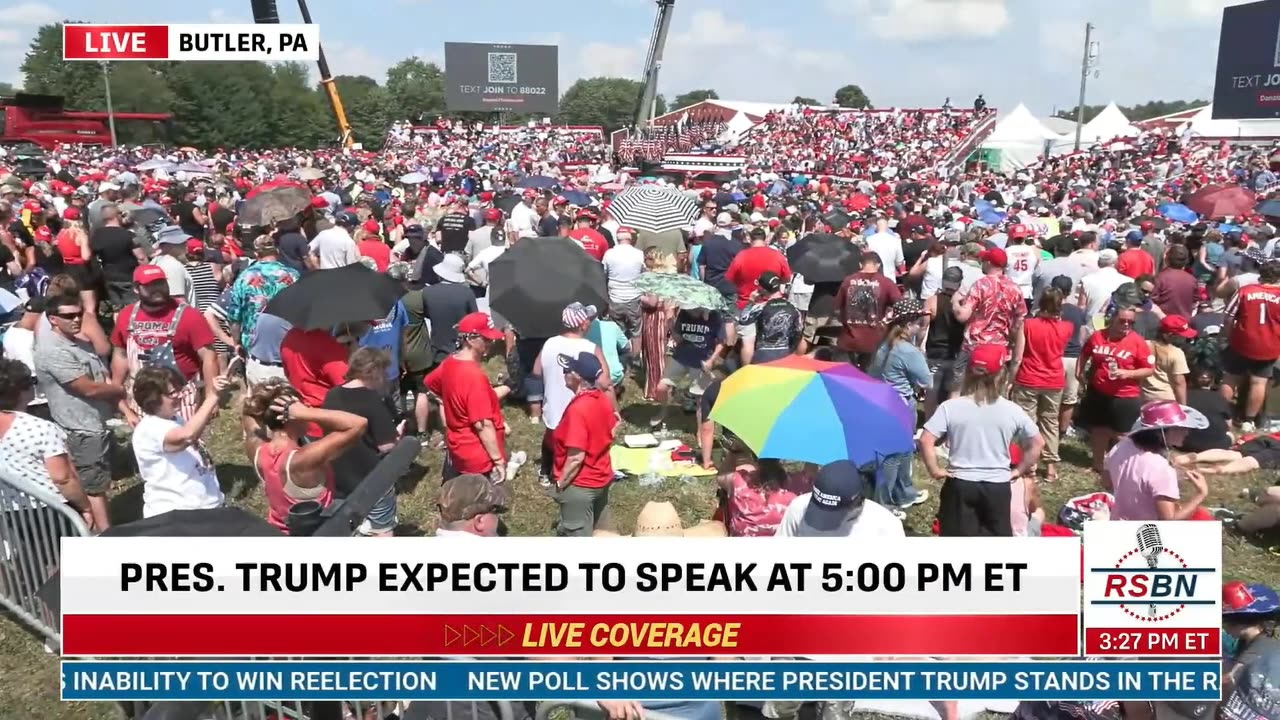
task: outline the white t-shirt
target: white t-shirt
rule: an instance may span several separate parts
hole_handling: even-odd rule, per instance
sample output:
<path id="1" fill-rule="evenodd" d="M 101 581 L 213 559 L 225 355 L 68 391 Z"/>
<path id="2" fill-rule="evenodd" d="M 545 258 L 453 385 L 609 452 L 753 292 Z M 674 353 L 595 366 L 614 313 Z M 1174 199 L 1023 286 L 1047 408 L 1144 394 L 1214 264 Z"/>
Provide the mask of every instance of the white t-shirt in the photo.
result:
<path id="1" fill-rule="evenodd" d="M 1081 282 L 1083 292 L 1087 302 L 1085 309 L 1087 319 L 1091 321 L 1104 311 L 1114 292 L 1123 284 L 1132 282 L 1132 279 L 1120 273 L 1112 266 L 1107 266 L 1083 278 Z"/>
<path id="2" fill-rule="evenodd" d="M 475 275 L 477 279 L 481 282 L 483 287 L 489 287 L 489 265 L 506 251 L 507 245 L 491 245 L 480 250 L 467 266 L 467 270 Z"/>
<path id="3" fill-rule="evenodd" d="M 597 346 L 586 338 L 571 338 L 563 336 L 557 336 L 547 340 L 540 354 L 540 358 L 544 383 L 542 418 L 543 425 L 548 429 L 554 430 L 558 425 L 565 409 L 574 396 L 565 383 L 563 370 L 557 358 L 562 354 L 574 357 L 583 352 L 595 353 Z"/>
<path id="4" fill-rule="evenodd" d="M 645 271 L 644 252 L 629 243 L 620 243 L 604 252 L 602 263 L 605 271 L 610 302 L 621 304 L 633 301 L 641 294 L 634 287 L 635 280 Z"/>
<path id="5" fill-rule="evenodd" d="M 538 219 L 535 209 L 522 201 L 512 209 L 510 219 L 511 224 L 520 238 L 537 237 L 537 230 Z"/>
<path id="6" fill-rule="evenodd" d="M 802 519 L 810 503 L 811 493 L 806 493 L 795 498 L 787 507 L 782 520 L 777 529 L 776 536 L 785 537 L 905 537 L 905 531 L 901 521 L 886 508 L 870 500 L 866 500 L 862 511 L 855 522 L 846 524 L 832 531 L 817 531 L 803 526 Z"/>
<path id="7" fill-rule="evenodd" d="M 895 280 L 897 275 L 897 268 L 904 265 L 905 261 L 901 238 L 886 232 L 873 234 L 866 239 L 867 248 L 880 256 L 882 263 L 882 272 L 889 280 Z"/>
<path id="8" fill-rule="evenodd" d="M 164 271 L 169 287 L 170 296 L 183 298 L 189 304 L 194 305 L 194 284 L 190 275 L 183 263 L 171 256 L 159 253 L 154 259 L 152 263 Z"/>
<path id="9" fill-rule="evenodd" d="M 180 426 L 175 420 L 146 415 L 139 422 L 132 435 L 132 445 L 144 488 L 143 518 L 150 517 L 174 510 L 210 509 L 220 507 L 224 501 L 210 456 L 201 447 L 194 445 L 177 452 L 169 452 L 164 449 L 164 437 L 170 430 Z"/>
<path id="10" fill-rule="evenodd" d="M 1036 268 L 1040 258 L 1039 250 L 1032 245 L 1010 245 L 1005 248 L 1008 262 L 1005 272 L 1006 276 L 1019 286 L 1024 298 L 1031 298 L 1033 294 L 1033 282 Z"/>
<path id="11" fill-rule="evenodd" d="M 34 356 L 35 332 L 14 326 L 5 331 L 2 344 L 4 356 L 21 361 L 33 374 L 35 369 Z M 35 393 L 35 397 L 28 405 L 40 405 L 47 404 L 47 399 L 37 386 Z M 41 319 L 46 321 L 45 316 L 41 314 Z"/>
<path id="12" fill-rule="evenodd" d="M 360 255 L 356 244 L 349 234 L 343 228 L 333 227 L 320 232 L 309 242 L 309 249 L 312 254 L 317 256 L 319 269 L 333 269 L 343 267 L 360 262 Z"/>

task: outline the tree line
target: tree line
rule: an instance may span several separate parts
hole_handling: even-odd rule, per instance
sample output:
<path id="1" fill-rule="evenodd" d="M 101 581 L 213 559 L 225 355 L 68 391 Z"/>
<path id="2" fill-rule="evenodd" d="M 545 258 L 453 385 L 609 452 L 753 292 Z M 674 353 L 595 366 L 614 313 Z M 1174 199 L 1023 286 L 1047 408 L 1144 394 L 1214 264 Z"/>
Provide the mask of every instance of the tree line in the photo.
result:
<path id="1" fill-rule="evenodd" d="M 1209 105 L 1210 100 L 1196 100 L 1186 101 L 1182 100 L 1168 101 L 1152 101 L 1131 106 L 1119 106 L 1119 108 L 1130 121 L 1136 122 L 1155 118 Z M 1106 105 L 1084 105 L 1084 122 L 1088 122 L 1099 114 L 1105 109 Z M 1054 116 L 1075 121 L 1078 106 L 1058 111 Z"/>

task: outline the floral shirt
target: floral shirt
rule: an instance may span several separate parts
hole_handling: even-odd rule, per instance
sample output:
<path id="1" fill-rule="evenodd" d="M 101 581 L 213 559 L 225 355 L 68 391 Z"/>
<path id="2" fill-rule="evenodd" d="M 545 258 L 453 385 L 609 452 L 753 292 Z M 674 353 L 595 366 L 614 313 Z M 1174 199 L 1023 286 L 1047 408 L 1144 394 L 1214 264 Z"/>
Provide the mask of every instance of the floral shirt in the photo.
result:
<path id="1" fill-rule="evenodd" d="M 732 485 L 727 494 L 727 518 L 730 537 L 766 537 L 775 535 L 788 505 L 798 496 L 811 490 L 814 473 L 807 471 L 789 472 L 785 488 L 769 491 L 764 491 L 749 485 L 748 480 L 758 470 L 752 465 L 738 466 L 733 474 Z"/>
<path id="2" fill-rule="evenodd" d="M 971 348 L 983 344 L 1010 345 L 1012 325 L 1026 315 L 1026 302 L 1018 285 L 1003 275 L 988 275 L 982 277 L 972 285 L 965 301 L 973 304 L 973 313 L 965 328 L 965 348 Z"/>
<path id="3" fill-rule="evenodd" d="M 295 270 L 277 261 L 256 261 L 243 271 L 232 286 L 227 311 L 227 318 L 230 323 L 240 325 L 241 345 L 249 347 L 259 316 L 269 301 L 282 290 L 300 279 L 300 274 Z"/>

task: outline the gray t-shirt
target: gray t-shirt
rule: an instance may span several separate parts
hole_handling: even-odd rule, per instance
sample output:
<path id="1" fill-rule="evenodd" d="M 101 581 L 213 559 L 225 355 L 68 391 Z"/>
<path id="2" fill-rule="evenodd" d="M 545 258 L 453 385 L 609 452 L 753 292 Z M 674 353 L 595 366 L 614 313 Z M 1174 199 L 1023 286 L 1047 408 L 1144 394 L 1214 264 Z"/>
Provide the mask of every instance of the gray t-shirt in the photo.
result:
<path id="1" fill-rule="evenodd" d="M 68 390 L 65 386 L 81 377 L 86 377 L 95 382 L 108 382 L 109 378 L 106 365 L 87 342 L 69 340 L 57 332 L 47 331 L 38 336 L 34 353 L 35 373 L 39 387 L 47 399 L 52 419 L 66 430 L 81 433 L 101 433 L 106 431 L 105 421 L 113 415 L 112 403 L 89 400 Z"/>
<path id="2" fill-rule="evenodd" d="M 1039 435 L 1036 425 L 1024 410 L 1007 398 L 999 398 L 990 404 L 979 405 L 969 396 L 949 400 L 941 404 L 924 426 L 924 430 L 939 439 L 945 435 L 949 453 L 948 475 L 958 479 L 976 482 L 1009 482 L 1011 461 L 1009 447 L 1015 439 L 1030 439 Z"/>

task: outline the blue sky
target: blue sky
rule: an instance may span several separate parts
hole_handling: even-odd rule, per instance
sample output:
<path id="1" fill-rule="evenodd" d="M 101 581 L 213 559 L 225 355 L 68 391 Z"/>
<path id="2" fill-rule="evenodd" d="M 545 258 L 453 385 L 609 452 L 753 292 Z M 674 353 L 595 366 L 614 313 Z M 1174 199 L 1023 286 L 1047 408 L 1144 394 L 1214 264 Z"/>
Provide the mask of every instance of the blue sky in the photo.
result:
<path id="1" fill-rule="evenodd" d="M 1235 0 L 686 0 L 677 1 L 659 89 L 669 98 L 686 90 L 713 86 L 726 100 L 787 101 L 798 94 L 829 101 L 835 89 L 851 81 L 861 85 L 877 106 L 938 106 L 948 94 L 956 104 L 968 104 L 979 91 L 996 107 L 1008 108 L 1022 100 L 1038 115 L 1075 104 L 1085 21 L 1093 21 L 1101 48 L 1099 78 L 1090 80 L 1089 104 L 1211 96 L 1222 8 Z M 335 74 L 366 74 L 381 80 L 387 66 L 411 54 L 441 63 L 446 40 L 559 44 L 561 92 L 577 78 L 601 75 L 640 75 L 656 10 L 653 0 L 313 0 L 310 7 Z M 100 22 L 251 22 L 248 0 L 210 0 L 202 3 L 138 0 L 123 4 L 87 0 L 5 3 L 0 0 L 0 80 L 21 81 L 17 69 L 35 26 L 61 17 Z M 282 22 L 301 22 L 294 0 L 279 0 Z"/>

